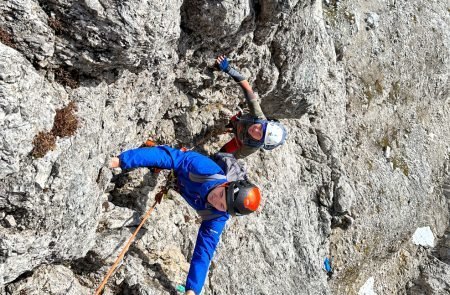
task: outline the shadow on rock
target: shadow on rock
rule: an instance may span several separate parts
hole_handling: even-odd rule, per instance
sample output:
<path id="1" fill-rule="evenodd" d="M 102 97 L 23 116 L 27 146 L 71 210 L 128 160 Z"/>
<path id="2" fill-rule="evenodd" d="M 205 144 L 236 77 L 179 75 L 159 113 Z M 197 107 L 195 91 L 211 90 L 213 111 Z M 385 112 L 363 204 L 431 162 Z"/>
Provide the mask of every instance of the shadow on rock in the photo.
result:
<path id="1" fill-rule="evenodd" d="M 151 192 L 156 188 L 158 175 L 147 169 L 139 169 L 127 170 L 113 177 L 112 182 L 115 183 L 115 188 L 111 193 L 111 201 L 115 206 L 126 207 L 136 211 L 142 214 L 148 210 L 147 206 L 149 199 L 150 192 Z"/>
<path id="2" fill-rule="evenodd" d="M 130 251 L 131 253 L 138 256 L 142 261 L 142 265 L 145 267 L 150 269 L 156 273 L 155 279 L 172 295 L 174 295 L 178 294 L 176 289 L 173 285 L 172 281 L 170 280 L 168 276 L 163 269 L 160 263 L 152 263 L 148 257 L 143 251 L 136 247 L 131 246 Z"/>

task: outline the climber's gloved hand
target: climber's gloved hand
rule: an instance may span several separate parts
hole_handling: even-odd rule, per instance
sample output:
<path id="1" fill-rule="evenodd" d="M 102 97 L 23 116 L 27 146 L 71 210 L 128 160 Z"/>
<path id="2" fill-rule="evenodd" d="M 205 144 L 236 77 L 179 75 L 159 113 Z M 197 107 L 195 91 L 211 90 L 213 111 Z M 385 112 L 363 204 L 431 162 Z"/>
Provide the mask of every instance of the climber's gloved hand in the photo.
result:
<path id="1" fill-rule="evenodd" d="M 217 63 L 221 71 L 228 73 L 230 71 L 231 67 L 229 64 L 228 60 L 223 54 L 216 59 L 216 63 Z"/>
<path id="2" fill-rule="evenodd" d="M 226 73 L 231 77 L 232 77 L 234 81 L 238 82 L 238 83 L 244 80 L 246 80 L 245 79 L 241 73 L 240 73 L 235 69 L 230 66 L 227 58 L 223 55 L 220 55 L 216 60 L 216 62 L 221 71 L 225 72 Z"/>

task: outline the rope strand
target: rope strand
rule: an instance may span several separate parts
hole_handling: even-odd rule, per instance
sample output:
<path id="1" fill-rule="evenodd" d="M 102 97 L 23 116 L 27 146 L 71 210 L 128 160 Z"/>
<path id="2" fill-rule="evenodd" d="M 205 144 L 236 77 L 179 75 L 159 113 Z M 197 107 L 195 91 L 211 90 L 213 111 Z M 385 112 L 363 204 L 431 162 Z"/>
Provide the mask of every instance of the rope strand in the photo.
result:
<path id="1" fill-rule="evenodd" d="M 155 201 L 151 208 L 147 211 L 138 227 L 136 229 L 121 252 L 118 256 L 113 264 L 105 277 L 100 285 L 97 289 L 95 293 L 95 295 L 100 295 L 107 282 L 109 278 L 112 274 L 119 263 L 123 258 L 137 234 L 156 206 L 158 203 L 158 201 Z"/>

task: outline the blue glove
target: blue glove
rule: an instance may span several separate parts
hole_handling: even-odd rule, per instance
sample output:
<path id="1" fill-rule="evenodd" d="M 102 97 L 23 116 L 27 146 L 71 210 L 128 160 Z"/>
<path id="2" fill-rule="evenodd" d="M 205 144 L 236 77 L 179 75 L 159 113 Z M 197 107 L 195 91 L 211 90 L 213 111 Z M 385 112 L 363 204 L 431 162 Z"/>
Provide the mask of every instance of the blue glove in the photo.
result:
<path id="1" fill-rule="evenodd" d="M 225 57 L 219 64 L 219 66 L 220 70 L 226 73 L 228 73 L 229 72 L 231 68 L 229 64 L 228 59 Z"/>

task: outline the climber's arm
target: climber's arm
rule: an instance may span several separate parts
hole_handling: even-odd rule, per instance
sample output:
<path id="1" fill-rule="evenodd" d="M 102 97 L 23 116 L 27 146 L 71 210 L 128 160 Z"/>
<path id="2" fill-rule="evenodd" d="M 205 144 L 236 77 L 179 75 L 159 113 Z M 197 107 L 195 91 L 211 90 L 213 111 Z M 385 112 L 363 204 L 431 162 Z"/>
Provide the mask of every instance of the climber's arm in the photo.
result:
<path id="1" fill-rule="evenodd" d="M 229 75 L 235 81 L 239 84 L 242 89 L 244 93 L 245 99 L 248 106 L 252 115 L 259 118 L 265 118 L 261 108 L 256 94 L 254 93 L 252 88 L 248 81 L 243 77 L 243 75 L 229 65 L 229 63 L 226 57 L 222 55 L 217 58 L 216 62 L 221 70 Z"/>

